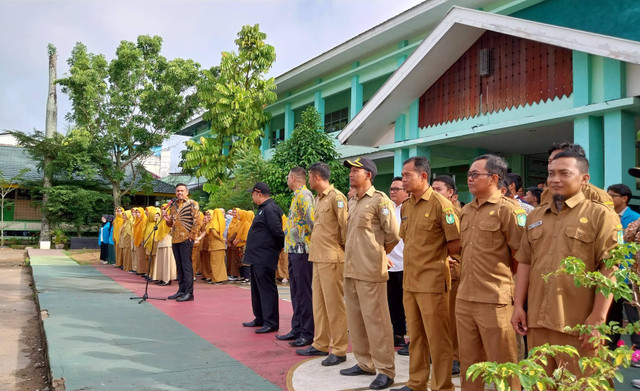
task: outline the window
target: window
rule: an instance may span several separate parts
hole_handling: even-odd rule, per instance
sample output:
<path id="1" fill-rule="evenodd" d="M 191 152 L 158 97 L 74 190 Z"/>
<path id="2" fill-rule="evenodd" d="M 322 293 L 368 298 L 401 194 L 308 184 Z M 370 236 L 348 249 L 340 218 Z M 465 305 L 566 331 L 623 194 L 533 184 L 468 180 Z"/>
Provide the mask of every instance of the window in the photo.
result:
<path id="1" fill-rule="evenodd" d="M 349 111 L 348 107 L 326 114 L 325 115 L 325 132 L 329 133 L 342 130 L 347 124 L 349 120 Z"/>
<path id="2" fill-rule="evenodd" d="M 285 131 L 284 133 L 284 128 L 280 129 L 272 130 L 270 136 L 270 146 L 271 148 L 275 148 L 280 142 L 284 141 L 284 137 Z"/>

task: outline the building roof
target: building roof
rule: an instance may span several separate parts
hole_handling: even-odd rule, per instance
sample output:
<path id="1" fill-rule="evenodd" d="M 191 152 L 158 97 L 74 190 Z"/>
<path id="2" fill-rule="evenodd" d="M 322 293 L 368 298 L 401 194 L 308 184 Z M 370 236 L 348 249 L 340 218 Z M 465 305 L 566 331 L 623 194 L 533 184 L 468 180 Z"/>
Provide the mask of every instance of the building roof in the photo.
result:
<path id="1" fill-rule="evenodd" d="M 457 7 L 453 7 L 433 30 L 339 134 L 337 139 L 344 144 L 368 146 L 376 146 L 400 113 L 442 76 L 475 41 L 486 31 L 492 31 L 556 46 L 640 65 L 640 42 L 622 39 L 490 13 Z"/>
<path id="2" fill-rule="evenodd" d="M 497 2 L 494 0 L 427 0 L 393 17 L 317 56 L 276 77 L 277 92 L 282 93 L 315 79 L 321 75 L 326 74 L 365 58 L 386 47 L 396 45 L 403 40 L 429 32 L 454 4 L 470 8 L 484 7 Z"/>
<path id="3" fill-rule="evenodd" d="M 42 172 L 37 168 L 38 162 L 32 159 L 26 148 L 17 146 L 10 146 L 0 145 L 0 157 L 1 165 L 0 169 L 4 178 L 8 180 L 18 175 L 21 170 L 25 168 L 29 169 L 22 178 L 25 181 L 34 181 L 43 180 Z M 174 186 L 168 183 L 152 178 L 151 183 L 154 195 L 172 195 L 176 192 Z M 107 185 L 108 183 L 105 179 L 99 178 Z M 130 177 L 130 173 L 128 173 L 127 177 Z"/>

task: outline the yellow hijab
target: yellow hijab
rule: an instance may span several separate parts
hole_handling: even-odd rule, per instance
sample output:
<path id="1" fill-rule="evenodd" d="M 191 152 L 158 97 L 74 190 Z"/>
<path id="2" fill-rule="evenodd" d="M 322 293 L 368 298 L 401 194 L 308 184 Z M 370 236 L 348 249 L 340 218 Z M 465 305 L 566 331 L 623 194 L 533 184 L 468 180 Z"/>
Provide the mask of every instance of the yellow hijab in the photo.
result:
<path id="1" fill-rule="evenodd" d="M 124 219 L 123 216 L 124 212 L 123 208 L 119 207 L 117 207 L 115 213 L 116 215 L 113 222 L 113 239 L 115 244 L 118 244 L 122 227 L 124 223 Z"/>
<path id="2" fill-rule="evenodd" d="M 148 238 L 149 236 L 153 237 L 152 233 L 156 222 L 154 218 L 156 215 L 160 215 L 160 209 L 154 206 L 149 206 L 145 208 L 148 215 L 143 237 L 143 240 Z M 145 248 L 150 252 L 152 251 L 154 241 L 150 237 L 145 244 Z"/>
<path id="3" fill-rule="evenodd" d="M 137 247 L 141 245 L 143 241 L 144 237 L 144 233 L 146 225 L 147 217 L 143 208 L 137 206 L 136 210 L 140 213 L 141 217 L 136 217 L 134 223 L 133 230 L 134 246 Z"/>
<path id="4" fill-rule="evenodd" d="M 122 229 L 124 229 L 126 235 L 131 236 L 133 235 L 133 227 L 134 219 L 132 215 L 132 210 L 128 210 L 124 212 L 124 221 Z"/>
<path id="5" fill-rule="evenodd" d="M 163 240 L 169 233 L 171 229 L 171 228 L 167 226 L 166 222 L 161 216 L 161 221 L 159 225 L 158 224 L 158 229 L 156 233 L 155 241 L 159 242 Z M 166 204 L 162 204 L 162 208 L 166 208 Z"/>
<path id="6" fill-rule="evenodd" d="M 233 236 L 238 234 L 238 232 L 242 225 L 239 216 L 238 212 L 242 210 L 238 208 L 234 208 L 235 213 L 236 211 L 236 216 L 234 216 L 229 225 L 228 232 L 228 238 L 232 238 Z"/>
<path id="7" fill-rule="evenodd" d="M 224 212 L 220 209 L 216 209 L 214 210 L 207 210 L 207 212 L 211 217 L 209 222 L 206 228 L 207 232 L 211 229 L 217 232 L 221 236 L 223 235 L 226 224 L 224 217 Z"/>
<path id="8" fill-rule="evenodd" d="M 238 231 L 237 238 L 246 241 L 247 239 L 248 233 L 254 218 L 254 214 L 252 211 L 238 210 L 238 215 L 241 222 L 241 227 Z"/>

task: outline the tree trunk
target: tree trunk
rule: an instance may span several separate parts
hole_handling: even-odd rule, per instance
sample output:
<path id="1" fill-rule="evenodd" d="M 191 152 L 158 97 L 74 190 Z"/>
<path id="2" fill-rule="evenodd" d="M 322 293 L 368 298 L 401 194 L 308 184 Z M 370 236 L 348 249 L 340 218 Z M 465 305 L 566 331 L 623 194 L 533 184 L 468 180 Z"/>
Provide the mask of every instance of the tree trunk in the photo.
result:
<path id="1" fill-rule="evenodd" d="M 4 246 L 4 239 L 5 241 L 4 234 L 4 230 L 5 226 L 4 221 L 4 204 L 5 198 L 6 197 L 2 196 L 0 208 L 0 217 L 1 223 L 2 225 L 0 229 L 1 241 L 1 246 Z"/>
<path id="2" fill-rule="evenodd" d="M 49 61 L 49 84 L 46 111 L 45 138 L 52 138 L 57 130 L 57 96 L 56 92 L 57 66 L 57 61 L 56 48 L 50 43 L 48 47 Z M 51 175 L 48 171 L 48 167 L 50 163 L 50 159 L 45 156 L 43 171 L 43 194 L 41 214 L 42 213 L 40 241 L 51 241 L 50 222 L 47 212 L 48 196 L 48 191 L 52 186 L 52 180 Z"/>
<path id="3" fill-rule="evenodd" d="M 116 209 L 117 208 L 121 206 L 121 202 L 122 192 L 120 188 L 120 183 L 116 183 L 112 182 L 112 191 L 114 207 L 114 214 Z"/>

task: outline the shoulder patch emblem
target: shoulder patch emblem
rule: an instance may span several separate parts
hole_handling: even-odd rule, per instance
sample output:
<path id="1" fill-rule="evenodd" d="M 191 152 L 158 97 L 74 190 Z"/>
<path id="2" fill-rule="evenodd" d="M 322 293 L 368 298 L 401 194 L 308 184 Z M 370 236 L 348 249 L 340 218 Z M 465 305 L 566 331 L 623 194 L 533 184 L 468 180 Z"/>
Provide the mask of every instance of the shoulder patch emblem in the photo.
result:
<path id="1" fill-rule="evenodd" d="M 580 223 L 584 223 L 583 224 L 588 222 L 589 221 L 588 218 L 584 217 L 582 217 L 579 219 Z"/>
<path id="2" fill-rule="evenodd" d="M 389 215 L 390 213 L 389 209 L 386 205 L 382 207 L 382 214 L 385 216 Z"/>
<path id="3" fill-rule="evenodd" d="M 455 222 L 455 220 L 453 212 L 451 211 L 446 213 L 445 220 L 447 224 L 454 224 Z"/>
<path id="4" fill-rule="evenodd" d="M 518 213 L 516 217 L 517 223 L 519 226 L 524 227 L 526 223 L 527 215 L 524 213 Z"/>
<path id="5" fill-rule="evenodd" d="M 619 230 L 617 234 L 617 241 L 619 244 L 623 244 L 624 242 L 624 236 L 623 231 Z"/>
<path id="6" fill-rule="evenodd" d="M 337 202 L 337 206 L 339 209 L 344 208 L 344 202 L 342 200 L 338 200 Z"/>

